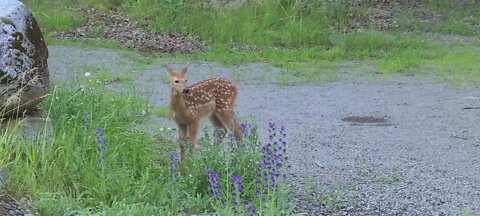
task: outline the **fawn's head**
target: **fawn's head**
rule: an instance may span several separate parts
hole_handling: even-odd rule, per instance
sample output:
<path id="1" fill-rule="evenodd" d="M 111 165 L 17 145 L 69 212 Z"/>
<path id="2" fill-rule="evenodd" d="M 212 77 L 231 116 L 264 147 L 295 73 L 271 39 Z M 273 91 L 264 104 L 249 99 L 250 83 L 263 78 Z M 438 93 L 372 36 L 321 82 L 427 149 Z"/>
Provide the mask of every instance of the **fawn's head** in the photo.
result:
<path id="1" fill-rule="evenodd" d="M 184 94 L 188 93 L 189 91 L 186 85 L 187 83 L 186 75 L 188 68 L 188 62 L 181 71 L 173 71 L 171 64 L 167 64 L 167 69 L 170 85 L 170 87 L 171 93 L 175 95 Z"/>

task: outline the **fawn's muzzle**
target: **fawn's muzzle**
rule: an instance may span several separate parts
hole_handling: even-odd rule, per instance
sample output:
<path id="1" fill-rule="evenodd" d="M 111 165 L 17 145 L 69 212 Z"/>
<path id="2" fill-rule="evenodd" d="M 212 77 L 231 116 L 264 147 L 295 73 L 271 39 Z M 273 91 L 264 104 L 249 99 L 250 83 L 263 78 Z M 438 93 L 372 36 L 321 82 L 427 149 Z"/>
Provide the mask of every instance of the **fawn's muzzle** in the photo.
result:
<path id="1" fill-rule="evenodd" d="M 188 94 L 189 93 L 189 89 L 188 88 L 184 88 L 182 92 L 184 94 Z"/>

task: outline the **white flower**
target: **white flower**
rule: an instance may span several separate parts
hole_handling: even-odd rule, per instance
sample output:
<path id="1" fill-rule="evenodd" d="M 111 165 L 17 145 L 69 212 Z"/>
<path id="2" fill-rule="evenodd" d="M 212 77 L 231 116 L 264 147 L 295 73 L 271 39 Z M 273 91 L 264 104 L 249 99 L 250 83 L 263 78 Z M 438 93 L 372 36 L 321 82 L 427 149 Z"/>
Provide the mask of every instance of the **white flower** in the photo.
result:
<path id="1" fill-rule="evenodd" d="M 91 73 L 90 72 L 86 72 L 85 75 L 87 77 L 91 75 Z"/>
<path id="2" fill-rule="evenodd" d="M 161 129 L 160 127 L 160 131 L 164 131 L 164 130 L 163 126 Z"/>

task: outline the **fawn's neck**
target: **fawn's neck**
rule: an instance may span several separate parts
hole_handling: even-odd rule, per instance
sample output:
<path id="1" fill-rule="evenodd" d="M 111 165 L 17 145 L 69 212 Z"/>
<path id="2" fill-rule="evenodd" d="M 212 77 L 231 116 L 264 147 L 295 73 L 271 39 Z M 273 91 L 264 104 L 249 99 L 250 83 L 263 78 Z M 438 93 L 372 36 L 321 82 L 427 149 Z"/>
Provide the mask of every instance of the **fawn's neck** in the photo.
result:
<path id="1" fill-rule="evenodd" d="M 180 93 L 174 94 L 173 91 L 170 95 L 170 104 L 171 108 L 174 108 L 174 110 L 179 111 L 186 111 L 186 107 L 184 95 Z"/>

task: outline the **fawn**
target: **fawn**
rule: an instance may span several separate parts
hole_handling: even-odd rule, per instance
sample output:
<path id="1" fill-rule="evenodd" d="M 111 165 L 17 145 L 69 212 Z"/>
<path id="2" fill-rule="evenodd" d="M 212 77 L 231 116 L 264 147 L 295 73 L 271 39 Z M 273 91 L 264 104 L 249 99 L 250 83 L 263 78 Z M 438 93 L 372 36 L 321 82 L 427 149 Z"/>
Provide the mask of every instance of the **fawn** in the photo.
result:
<path id="1" fill-rule="evenodd" d="M 208 116 L 215 129 L 219 129 L 222 134 L 217 133 L 215 138 L 217 143 L 223 138 L 227 129 L 231 129 L 237 142 L 237 148 L 240 147 L 238 142 L 241 138 L 239 123 L 232 114 L 237 92 L 235 84 L 223 78 L 210 78 L 187 87 L 187 82 L 186 75 L 188 68 L 187 63 L 181 71 L 174 72 L 170 64 L 168 64 L 167 68 L 170 86 L 170 93 L 168 99 L 168 105 L 171 119 L 173 119 L 177 125 L 179 134 L 180 153 L 180 158 L 183 163 L 185 152 L 185 148 L 184 144 L 187 140 L 187 132 L 190 143 L 190 148 L 193 152 L 196 148 L 196 139 L 201 118 Z"/>

